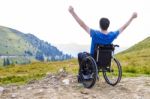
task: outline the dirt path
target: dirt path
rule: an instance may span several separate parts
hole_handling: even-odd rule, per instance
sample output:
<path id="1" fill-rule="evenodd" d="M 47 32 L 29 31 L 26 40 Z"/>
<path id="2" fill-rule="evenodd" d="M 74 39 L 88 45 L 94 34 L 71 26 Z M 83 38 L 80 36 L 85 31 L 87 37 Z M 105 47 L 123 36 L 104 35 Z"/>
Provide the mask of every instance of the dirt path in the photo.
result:
<path id="1" fill-rule="evenodd" d="M 30 81 L 28 84 L 20 86 L 13 85 L 9 86 L 4 86 L 1 88 L 5 88 L 0 93 L 0 99 L 150 99 L 150 77 L 144 77 L 126 78 L 122 79 L 120 83 L 117 86 L 113 87 L 105 83 L 106 82 L 102 79 L 99 80 L 101 81 L 97 81 L 96 85 L 91 89 L 84 89 L 82 85 L 77 83 L 76 78 L 76 76 L 65 74 L 59 73 L 61 74 L 55 75 L 48 74 L 47 77 L 46 77 L 39 81 Z M 69 80 L 69 85 L 68 83 Z"/>

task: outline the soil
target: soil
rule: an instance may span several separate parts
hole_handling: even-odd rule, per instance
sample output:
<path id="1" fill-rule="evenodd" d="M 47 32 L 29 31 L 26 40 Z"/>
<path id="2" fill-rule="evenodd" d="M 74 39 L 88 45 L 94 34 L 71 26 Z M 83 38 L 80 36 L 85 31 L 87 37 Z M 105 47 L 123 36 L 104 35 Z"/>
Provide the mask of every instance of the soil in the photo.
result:
<path id="1" fill-rule="evenodd" d="M 97 81 L 93 88 L 89 89 L 83 87 L 83 85 L 77 82 L 77 78 L 75 75 L 69 74 L 62 72 L 64 73 L 52 74 L 48 73 L 46 77 L 45 77 L 40 80 L 33 80 L 24 85 L 9 85 L 1 86 L 0 97 L 0 99 L 150 99 L 150 77 L 143 77 L 145 76 L 139 77 L 127 78 L 123 78 L 120 83 L 119 83 L 115 86 L 108 85 L 104 80 L 102 76 L 99 81 Z"/>

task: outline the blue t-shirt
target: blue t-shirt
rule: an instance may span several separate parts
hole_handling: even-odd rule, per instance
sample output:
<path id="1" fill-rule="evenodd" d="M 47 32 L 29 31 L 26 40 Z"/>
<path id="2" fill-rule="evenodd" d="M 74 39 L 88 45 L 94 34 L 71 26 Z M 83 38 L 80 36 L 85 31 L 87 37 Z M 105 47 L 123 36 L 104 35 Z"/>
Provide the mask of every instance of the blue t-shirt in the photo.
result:
<path id="1" fill-rule="evenodd" d="M 109 32 L 108 34 L 104 34 L 97 30 L 90 29 L 90 35 L 92 39 L 91 43 L 91 47 L 90 54 L 93 55 L 94 55 L 94 49 L 96 44 L 103 44 L 101 45 L 111 44 L 114 40 L 115 39 L 116 39 L 119 34 L 119 30 L 114 32 Z"/>

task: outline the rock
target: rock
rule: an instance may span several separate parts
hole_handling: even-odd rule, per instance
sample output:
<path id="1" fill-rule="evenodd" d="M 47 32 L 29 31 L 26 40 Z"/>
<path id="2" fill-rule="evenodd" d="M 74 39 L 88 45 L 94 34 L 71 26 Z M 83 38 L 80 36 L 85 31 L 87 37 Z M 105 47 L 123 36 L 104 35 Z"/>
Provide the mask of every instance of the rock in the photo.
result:
<path id="1" fill-rule="evenodd" d="M 41 93 L 45 91 L 42 89 L 39 90 L 40 94 Z"/>
<path id="2" fill-rule="evenodd" d="M 28 84 L 34 84 L 35 82 L 39 82 L 38 81 L 34 79 L 30 81 L 29 80 Z"/>
<path id="3" fill-rule="evenodd" d="M 46 78 L 49 78 L 53 75 L 49 72 L 46 73 Z"/>
<path id="4" fill-rule="evenodd" d="M 27 90 L 31 90 L 32 88 L 33 87 L 28 87 Z"/>
<path id="5" fill-rule="evenodd" d="M 2 94 L 3 93 L 5 89 L 2 87 L 0 87 L 0 94 Z"/>
<path id="6" fill-rule="evenodd" d="M 82 93 L 80 94 L 84 94 L 88 95 L 90 93 L 89 90 L 85 89 L 80 91 Z"/>
<path id="7" fill-rule="evenodd" d="M 65 79 L 62 81 L 65 85 L 69 85 L 69 79 Z"/>
<path id="8" fill-rule="evenodd" d="M 17 97 L 17 93 L 12 93 L 11 98 L 16 98 Z"/>
<path id="9" fill-rule="evenodd" d="M 57 77 L 53 75 L 52 78 L 56 78 Z"/>
<path id="10" fill-rule="evenodd" d="M 75 86 L 80 87 L 82 87 L 80 88 L 84 87 L 82 83 L 79 83 Z"/>
<path id="11" fill-rule="evenodd" d="M 95 95 L 92 95 L 93 98 L 97 98 L 97 95 L 93 94 Z"/>
<path id="12" fill-rule="evenodd" d="M 58 70 L 60 71 L 58 72 L 64 72 L 64 69 L 62 68 Z"/>
<path id="13" fill-rule="evenodd" d="M 90 99 L 90 97 L 86 95 L 82 97 L 84 98 L 82 99 Z"/>

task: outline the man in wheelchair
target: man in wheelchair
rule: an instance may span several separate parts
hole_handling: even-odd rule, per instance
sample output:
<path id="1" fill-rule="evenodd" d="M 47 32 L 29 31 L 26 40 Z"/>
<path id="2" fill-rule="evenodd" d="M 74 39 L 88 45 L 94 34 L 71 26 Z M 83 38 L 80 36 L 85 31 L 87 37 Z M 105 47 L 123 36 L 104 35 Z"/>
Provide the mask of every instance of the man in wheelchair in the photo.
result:
<path id="1" fill-rule="evenodd" d="M 126 28 L 132 21 L 133 19 L 137 17 L 137 13 L 134 12 L 127 22 L 120 28 L 118 30 L 114 31 L 107 31 L 109 26 L 110 22 L 108 18 L 101 18 L 99 22 L 100 30 L 95 30 L 88 27 L 78 16 L 75 12 L 73 7 L 71 5 L 69 8 L 69 11 L 74 18 L 77 22 L 86 32 L 87 33 L 89 34 L 92 40 L 91 41 L 91 45 L 90 54 L 86 52 L 80 53 L 78 55 L 79 67 L 80 65 L 79 72 L 79 79 L 80 77 L 80 71 L 82 66 L 81 65 L 82 59 L 83 59 L 88 56 L 92 56 L 96 61 L 95 57 L 96 59 L 95 53 L 98 53 L 96 52 L 97 48 L 97 45 L 109 45 L 107 46 L 111 45 L 114 40 L 115 39 L 117 38 L 119 34 L 123 32 Z M 99 57 L 102 59 L 103 54 L 99 54 Z M 108 56 L 108 59 L 111 59 L 109 57 L 111 56 Z M 106 62 L 107 60 L 107 59 L 105 60 Z M 109 49 L 108 52 L 110 51 Z M 112 53 L 111 51 L 110 54 Z M 113 50 L 112 48 L 111 50 Z M 109 65 L 109 62 L 108 63 Z M 80 80 L 79 81 L 80 83 Z"/>

